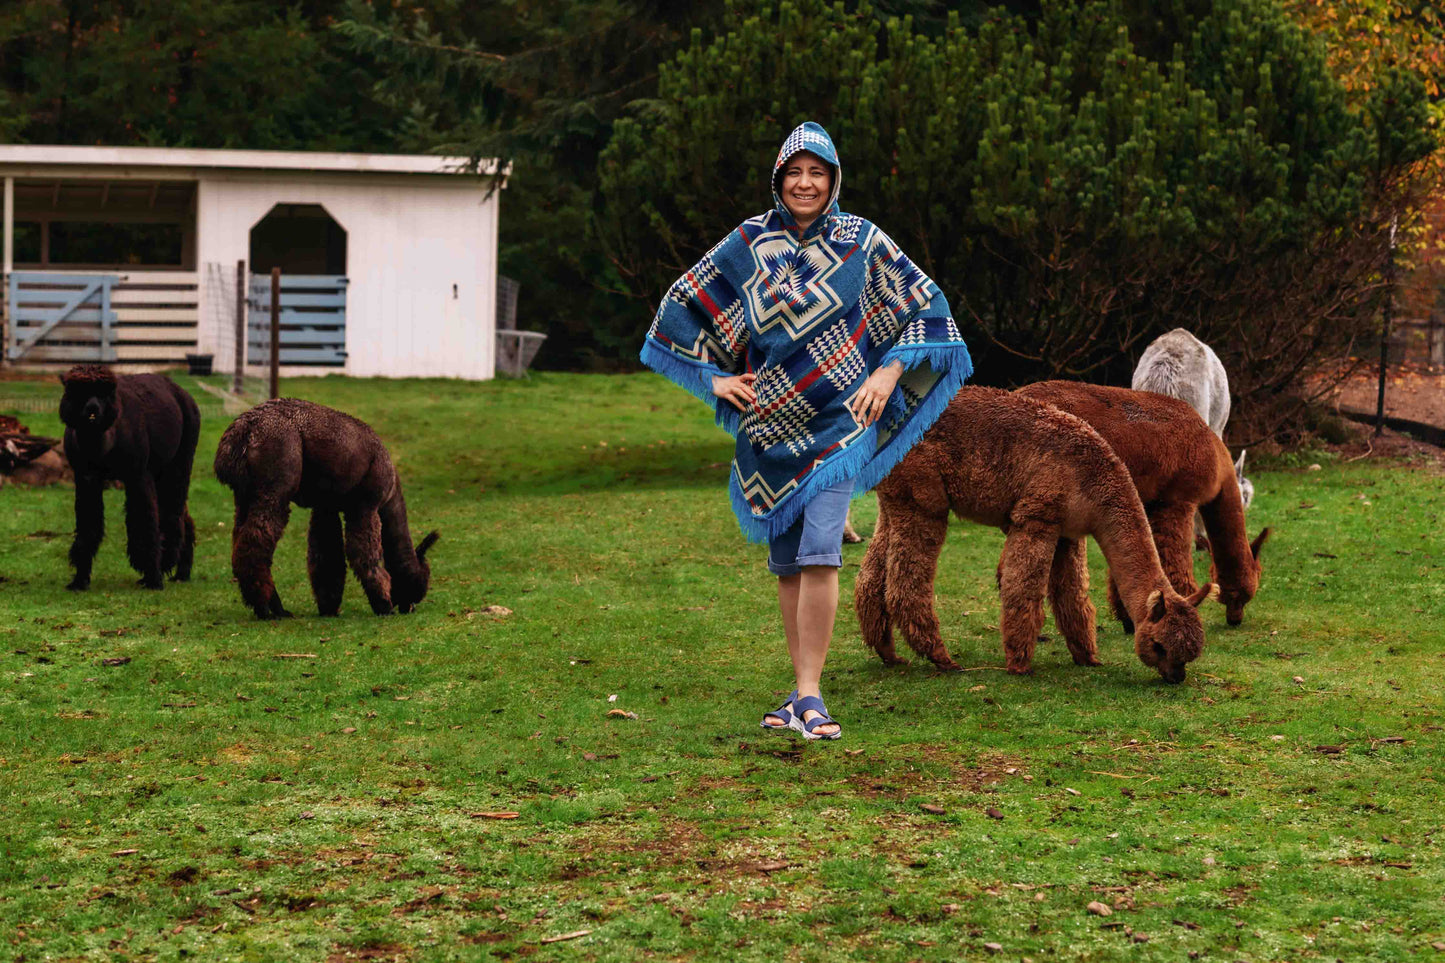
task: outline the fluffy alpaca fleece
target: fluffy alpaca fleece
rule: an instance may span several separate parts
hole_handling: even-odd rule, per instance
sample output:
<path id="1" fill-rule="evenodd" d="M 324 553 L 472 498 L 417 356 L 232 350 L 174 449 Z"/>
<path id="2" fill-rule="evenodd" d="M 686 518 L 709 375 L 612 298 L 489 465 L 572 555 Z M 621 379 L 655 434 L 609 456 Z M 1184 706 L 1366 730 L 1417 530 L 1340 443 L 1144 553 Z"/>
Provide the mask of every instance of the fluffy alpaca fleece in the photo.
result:
<path id="1" fill-rule="evenodd" d="M 898 663 L 891 627 L 899 627 L 912 647 L 943 669 L 958 669 L 942 641 L 932 599 L 937 562 L 947 531 L 950 509 L 968 520 L 999 527 L 1007 534 L 998 569 L 1002 639 L 1010 673 L 1030 672 L 1035 643 L 1044 620 L 1043 600 L 1046 594 L 1075 663 L 1098 666 L 1094 607 L 1089 600 L 1084 538 L 1091 535 L 1100 545 L 1118 581 L 1121 597 L 1136 625 L 1136 655 L 1171 684 L 1184 680 L 1187 664 L 1200 656 L 1205 639 L 1197 608 L 1214 588 L 1207 583 L 1186 599 L 1174 590 L 1160 565 L 1142 505 L 1126 468 L 1101 437 L 1081 420 L 1036 401 L 992 388 L 963 388 L 938 421 L 877 488 L 880 518 L 855 585 L 855 603 L 864 639 L 887 663 Z"/>
<path id="2" fill-rule="evenodd" d="M 427 592 L 430 571 L 424 555 L 439 536 L 433 531 L 413 549 L 401 485 L 385 446 L 369 426 L 348 414 L 295 398 L 265 402 L 241 415 L 223 433 L 214 462 L 216 478 L 233 490 L 235 509 L 232 567 L 244 601 L 261 620 L 288 616 L 273 582 L 271 568 L 275 547 L 286 527 L 291 503 L 311 509 L 307 561 L 313 594 L 321 616 L 339 613 L 348 560 L 376 615 L 411 611 Z"/>
<path id="3" fill-rule="evenodd" d="M 1217 581 L 1229 624 L 1240 624 L 1245 607 L 1258 591 L 1261 569 L 1258 555 L 1271 530 L 1265 528 L 1252 543 L 1246 538 L 1244 504 L 1227 447 L 1187 402 L 1151 392 L 1052 380 L 1026 386 L 1015 392 L 1079 417 L 1100 434 L 1127 467 L 1146 510 L 1162 565 L 1176 591 L 1187 595 L 1195 591 L 1192 521 L 1197 509 L 1203 520 L 1213 558 L 1210 578 Z M 1133 622 L 1122 604 L 1112 575 L 1109 582 L 1109 604 L 1128 632 L 1133 632 Z"/>
<path id="4" fill-rule="evenodd" d="M 76 573 L 67 588 L 78 591 L 89 588 L 93 559 L 104 536 L 103 489 L 110 480 L 124 484 L 128 558 L 145 588 L 161 589 L 166 571 L 177 581 L 188 580 L 192 569 L 195 529 L 187 510 L 189 481 L 200 428 L 199 410 L 193 398 L 166 377 L 153 374 L 118 376 L 101 365 L 76 365 L 62 376 L 61 420 L 65 425 L 64 450 L 75 477 L 76 535 L 69 554 Z"/>

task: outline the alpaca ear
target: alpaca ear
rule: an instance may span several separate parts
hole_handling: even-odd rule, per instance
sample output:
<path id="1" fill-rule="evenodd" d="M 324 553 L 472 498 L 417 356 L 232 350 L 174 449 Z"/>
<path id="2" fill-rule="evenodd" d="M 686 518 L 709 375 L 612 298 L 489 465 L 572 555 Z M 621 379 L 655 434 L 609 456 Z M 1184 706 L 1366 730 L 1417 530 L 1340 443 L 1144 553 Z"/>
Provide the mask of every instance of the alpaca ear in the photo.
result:
<path id="1" fill-rule="evenodd" d="M 1257 562 L 1262 545 L 1267 541 L 1271 533 L 1271 529 L 1266 526 L 1250 544 L 1251 554 Z"/>
<path id="2" fill-rule="evenodd" d="M 1161 621 L 1164 617 L 1166 613 L 1166 609 L 1163 595 L 1160 590 L 1152 591 L 1146 600 L 1146 608 L 1148 611 L 1148 616 L 1151 621 Z"/>
<path id="3" fill-rule="evenodd" d="M 1235 463 L 1235 467 L 1237 479 L 1242 481 L 1244 477 L 1244 468 L 1247 449 L 1244 449 Z"/>
<path id="4" fill-rule="evenodd" d="M 440 537 L 438 531 L 433 531 L 424 537 L 417 545 L 415 551 L 418 560 L 424 559 L 426 553 L 435 543 Z"/>
<path id="5" fill-rule="evenodd" d="M 1201 586 L 1193 593 L 1185 598 L 1185 601 L 1192 606 L 1197 608 L 1207 599 L 1214 600 L 1218 600 L 1220 593 L 1218 585 L 1211 582 Z"/>

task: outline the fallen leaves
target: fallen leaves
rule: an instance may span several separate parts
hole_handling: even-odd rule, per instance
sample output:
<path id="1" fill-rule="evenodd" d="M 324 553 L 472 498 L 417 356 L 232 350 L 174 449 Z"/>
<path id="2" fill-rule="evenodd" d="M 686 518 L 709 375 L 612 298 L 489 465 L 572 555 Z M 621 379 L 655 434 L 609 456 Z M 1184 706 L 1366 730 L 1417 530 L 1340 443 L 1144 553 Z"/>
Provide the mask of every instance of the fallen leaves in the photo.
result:
<path id="1" fill-rule="evenodd" d="M 135 854 L 140 851 L 137 849 L 122 849 L 110 853 L 111 856 L 116 857 L 126 856 Z"/>
<path id="2" fill-rule="evenodd" d="M 920 809 L 924 812 L 935 815 L 942 815 L 946 813 L 946 810 L 942 807 L 932 804 L 928 804 L 920 804 Z"/>
<path id="3" fill-rule="evenodd" d="M 788 867 L 792 864 L 789 861 L 780 859 L 761 860 L 756 867 L 758 871 L 766 874 L 778 871 Z"/>
<path id="4" fill-rule="evenodd" d="M 1005 817 L 1003 813 L 996 808 L 991 807 L 985 810 L 987 817 L 996 820 L 1003 820 Z"/>
<path id="5" fill-rule="evenodd" d="M 132 661 L 131 657 L 125 656 L 123 657 L 116 657 L 101 659 L 99 664 L 103 666 L 119 666 L 127 664 Z"/>
<path id="6" fill-rule="evenodd" d="M 510 820 L 519 818 L 520 813 L 513 811 L 493 811 L 491 812 L 478 812 L 470 813 L 469 817 L 475 819 Z"/>
<path id="7" fill-rule="evenodd" d="M 621 709 L 614 708 L 608 711 L 605 715 L 609 718 L 622 718 L 632 720 L 640 719 L 637 713 Z"/>
<path id="8" fill-rule="evenodd" d="M 275 659 L 281 660 L 302 659 L 315 659 L 319 657 L 315 654 L 309 653 L 282 653 L 271 656 Z"/>
<path id="9" fill-rule="evenodd" d="M 1112 915 L 1113 911 L 1107 904 L 1097 901 L 1092 901 L 1087 904 L 1086 909 L 1089 913 L 1102 917 L 1107 917 Z"/>

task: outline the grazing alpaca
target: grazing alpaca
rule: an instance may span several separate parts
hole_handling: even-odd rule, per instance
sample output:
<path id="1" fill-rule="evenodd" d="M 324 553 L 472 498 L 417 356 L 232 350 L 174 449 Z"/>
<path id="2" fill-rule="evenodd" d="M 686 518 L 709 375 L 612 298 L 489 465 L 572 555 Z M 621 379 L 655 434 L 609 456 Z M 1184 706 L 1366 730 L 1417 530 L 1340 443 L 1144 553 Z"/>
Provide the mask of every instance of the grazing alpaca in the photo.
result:
<path id="1" fill-rule="evenodd" d="M 1101 435 L 1127 467 L 1147 514 L 1163 569 L 1177 592 L 1187 595 L 1195 591 L 1190 524 L 1197 510 L 1202 517 L 1213 557 L 1210 578 L 1218 583 L 1228 622 L 1236 626 L 1242 621 L 1244 608 L 1257 592 L 1260 578 L 1259 553 L 1270 532 L 1266 527 L 1252 543 L 1247 540 L 1242 498 L 1227 448 L 1186 402 L 1154 393 L 1054 380 L 1021 387 L 1015 393 L 1055 407 L 1082 419 Z M 1122 604 L 1112 575 L 1109 582 L 1109 599 L 1112 610 L 1130 633 L 1134 624 Z"/>
<path id="2" fill-rule="evenodd" d="M 412 611 L 428 592 L 429 566 L 424 557 L 439 534 L 429 533 L 413 550 L 400 481 L 384 446 L 369 425 L 341 412 L 299 399 L 270 400 L 242 414 L 224 431 L 213 465 L 217 478 L 233 490 L 235 506 L 232 565 L 244 601 L 261 620 L 288 616 L 270 575 L 274 550 L 287 524 L 291 503 L 312 510 L 308 539 L 308 573 L 320 615 L 339 614 L 348 560 L 376 615 Z"/>
<path id="3" fill-rule="evenodd" d="M 190 475 L 199 434 L 199 409 L 190 395 L 162 375 L 148 374 L 118 377 L 102 365 L 77 365 L 60 377 L 64 387 L 59 416 L 66 427 L 63 446 L 75 478 L 76 535 L 69 554 L 76 573 L 67 588 L 78 591 L 89 587 L 94 557 L 104 536 L 103 490 L 107 481 L 118 480 L 124 484 L 128 558 L 141 577 L 140 584 L 151 589 L 163 588 L 163 573 L 174 570 L 173 580 L 188 581 L 193 563 L 195 528 L 187 509 Z"/>
<path id="4" fill-rule="evenodd" d="M 1222 440 L 1230 412 L 1230 400 L 1227 375 L 1221 361 L 1212 349 L 1183 328 L 1176 328 L 1155 339 L 1145 350 L 1132 376 L 1131 386 L 1133 390 L 1154 392 L 1183 400 L 1199 413 L 1214 434 Z M 1245 452 L 1242 451 L 1234 467 L 1244 509 L 1248 508 L 1254 496 L 1254 486 L 1244 475 Z M 1196 520 L 1195 529 L 1197 537 L 1203 529 Z"/>
<path id="5" fill-rule="evenodd" d="M 1122 598 L 1137 625 L 1136 655 L 1171 684 L 1184 680 L 1187 664 L 1200 656 L 1205 638 L 1197 607 L 1214 589 L 1208 583 L 1186 599 L 1174 590 L 1159 563 L 1144 511 L 1126 468 L 1099 435 L 1076 417 L 1000 389 L 962 388 L 933 427 L 877 488 L 880 518 L 855 585 L 855 603 L 864 639 L 888 664 L 898 663 L 890 626 L 900 627 L 912 647 L 943 669 L 957 669 L 941 639 L 932 601 L 933 580 L 952 510 L 964 518 L 1003 529 L 1007 536 L 997 571 L 1001 602 L 1001 633 L 1010 673 L 1028 673 L 1043 614 L 1045 593 L 1075 663 L 1099 665 L 1083 538 L 1096 538 L 1118 579 Z"/>

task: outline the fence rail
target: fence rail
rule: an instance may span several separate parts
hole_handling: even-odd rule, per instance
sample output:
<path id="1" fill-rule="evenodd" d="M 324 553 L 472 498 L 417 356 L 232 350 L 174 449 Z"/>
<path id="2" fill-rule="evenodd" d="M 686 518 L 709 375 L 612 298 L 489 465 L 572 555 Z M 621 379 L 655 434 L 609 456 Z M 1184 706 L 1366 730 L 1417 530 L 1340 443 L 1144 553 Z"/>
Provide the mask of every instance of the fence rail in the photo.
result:
<path id="1" fill-rule="evenodd" d="M 84 272 L 12 272 L 8 279 L 9 323 L 5 356 L 17 364 L 97 361 L 140 363 L 174 363 L 183 361 L 185 354 L 196 350 L 199 318 L 197 273 L 191 272 L 136 272 L 131 274 Z"/>
<path id="2" fill-rule="evenodd" d="M 348 278 L 341 276 L 281 275 L 279 300 L 279 363 L 285 365 L 344 366 L 346 359 L 345 309 Z M 247 363 L 252 366 L 269 364 L 271 284 L 270 275 L 253 275 L 250 282 Z"/>

